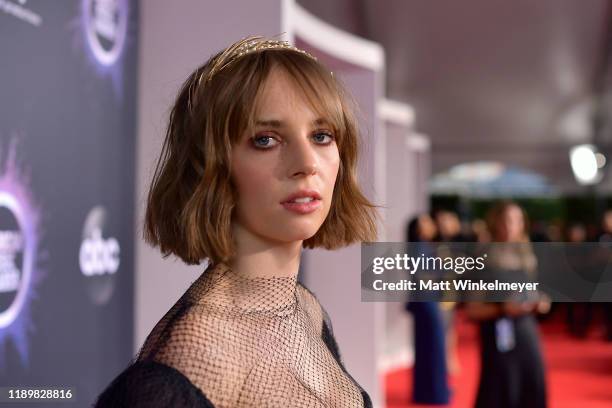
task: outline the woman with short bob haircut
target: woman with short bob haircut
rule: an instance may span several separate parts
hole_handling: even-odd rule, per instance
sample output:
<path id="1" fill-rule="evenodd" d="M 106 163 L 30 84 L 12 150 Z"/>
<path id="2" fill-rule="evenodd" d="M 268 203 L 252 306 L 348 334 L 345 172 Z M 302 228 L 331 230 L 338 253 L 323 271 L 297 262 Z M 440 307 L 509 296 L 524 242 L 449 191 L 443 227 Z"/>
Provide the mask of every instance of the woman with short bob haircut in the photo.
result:
<path id="1" fill-rule="evenodd" d="M 336 249 L 356 242 L 376 240 L 376 209 L 361 192 L 357 182 L 358 131 L 348 96 L 333 75 L 315 57 L 280 40 L 250 37 L 232 44 L 193 72 L 181 88 L 171 112 L 166 137 L 148 195 L 144 234 L 146 241 L 159 248 L 164 256 L 175 255 L 188 264 L 208 263 L 208 267 L 153 329 L 134 360 L 97 399 L 97 406 L 164 407 L 372 407 L 369 396 L 346 371 L 341 359 L 328 316 L 314 295 L 297 280 L 302 247 Z"/>

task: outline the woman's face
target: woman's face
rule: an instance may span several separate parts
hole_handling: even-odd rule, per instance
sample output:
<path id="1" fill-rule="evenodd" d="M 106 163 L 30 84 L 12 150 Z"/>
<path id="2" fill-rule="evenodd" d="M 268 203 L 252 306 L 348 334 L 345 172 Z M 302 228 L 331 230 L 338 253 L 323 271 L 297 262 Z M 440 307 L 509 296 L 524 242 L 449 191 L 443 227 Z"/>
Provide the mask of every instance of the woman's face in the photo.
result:
<path id="1" fill-rule="evenodd" d="M 436 219 L 437 224 L 440 234 L 443 238 L 449 239 L 453 238 L 458 235 L 461 231 L 461 227 L 460 222 L 456 214 L 452 212 L 448 211 L 440 211 Z"/>
<path id="2" fill-rule="evenodd" d="M 421 240 L 426 241 L 431 241 L 434 239 L 437 232 L 437 228 L 435 224 L 430 216 L 425 214 L 419 217 L 419 236 Z"/>
<path id="3" fill-rule="evenodd" d="M 319 229 L 329 212 L 340 161 L 339 153 L 334 136 L 324 118 L 320 118 L 283 70 L 274 68 L 270 73 L 259 96 L 255 114 L 255 128 L 247 130 L 232 149 L 231 162 L 231 175 L 238 192 L 238 198 L 234 221 L 250 233 L 264 240 L 279 243 L 286 243 L 305 240 L 313 236 Z"/>
<path id="4" fill-rule="evenodd" d="M 582 242 L 586 240 L 586 230 L 583 226 L 579 225 L 575 225 L 571 226 L 568 232 L 568 241 L 571 242 Z"/>
<path id="5" fill-rule="evenodd" d="M 499 233 L 500 235 L 499 240 L 504 241 L 514 242 L 522 240 L 525 228 L 523 213 L 521 209 L 515 205 L 507 207 L 499 221 Z"/>

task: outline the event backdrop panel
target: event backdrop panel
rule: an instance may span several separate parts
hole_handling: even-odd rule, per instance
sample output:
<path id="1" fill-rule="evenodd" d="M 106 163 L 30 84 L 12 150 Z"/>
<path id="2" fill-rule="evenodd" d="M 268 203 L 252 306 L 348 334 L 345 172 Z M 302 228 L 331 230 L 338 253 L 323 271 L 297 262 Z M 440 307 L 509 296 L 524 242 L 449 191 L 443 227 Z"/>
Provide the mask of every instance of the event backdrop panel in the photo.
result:
<path id="1" fill-rule="evenodd" d="M 129 0 L 91 0 L 54 2 L 29 0 L 0 0 L 0 386 L 74 388 L 76 401 L 65 406 L 88 406 L 100 391 L 132 358 L 133 330 L 133 187 L 134 183 L 137 3 Z"/>

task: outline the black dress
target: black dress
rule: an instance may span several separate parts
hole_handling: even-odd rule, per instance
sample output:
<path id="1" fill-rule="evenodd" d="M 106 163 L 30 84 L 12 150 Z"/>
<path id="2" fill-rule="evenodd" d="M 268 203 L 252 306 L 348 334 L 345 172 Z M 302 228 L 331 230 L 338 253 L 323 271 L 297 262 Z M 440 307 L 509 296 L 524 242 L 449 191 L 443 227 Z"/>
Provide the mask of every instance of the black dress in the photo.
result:
<path id="1" fill-rule="evenodd" d="M 373 407 L 369 396 L 346 371 L 341 359 L 328 316 L 314 295 L 293 278 L 277 278 L 255 279 L 237 278 L 223 265 L 209 268 L 190 288 L 160 321 L 153 330 L 135 359 L 98 397 L 94 407 L 185 407 L 268 406 L 291 407 L 312 406 Z"/>
<path id="2" fill-rule="evenodd" d="M 533 314 L 526 314 L 517 317 L 503 316 L 480 322 L 480 337 L 481 367 L 480 380 L 476 402 L 476 408 L 545 408 L 547 404 L 546 380 L 537 322 Z M 483 253 L 488 253 L 487 267 L 481 272 L 483 280 L 491 282 L 498 280 L 505 282 L 533 282 L 537 272 L 537 259 L 529 242 L 520 243 L 491 243 Z M 508 301 L 520 303 L 538 301 L 540 294 L 534 293 L 522 293 L 511 291 L 497 291 L 497 296 Z"/>
<path id="3" fill-rule="evenodd" d="M 476 408 L 543 408 L 547 407 L 546 396 L 546 386 L 544 368 L 538 333 L 537 321 L 533 315 L 529 314 L 514 318 L 504 318 L 480 322 L 481 353 L 481 375 L 476 402 Z M 506 336 L 511 337 L 510 341 L 499 339 Z M 504 343 L 508 343 L 508 350 L 504 350 Z"/>

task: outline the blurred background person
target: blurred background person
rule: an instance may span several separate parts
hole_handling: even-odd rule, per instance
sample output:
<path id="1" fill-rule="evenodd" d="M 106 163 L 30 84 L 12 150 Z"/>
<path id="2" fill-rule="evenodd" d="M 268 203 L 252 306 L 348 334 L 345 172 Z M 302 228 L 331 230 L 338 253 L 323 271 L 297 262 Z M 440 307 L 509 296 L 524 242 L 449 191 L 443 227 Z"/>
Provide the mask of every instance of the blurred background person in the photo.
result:
<path id="1" fill-rule="evenodd" d="M 601 243 L 612 243 L 612 209 L 607 209 L 604 213 L 602 217 L 601 224 L 601 230 L 598 236 L 597 241 Z M 612 303 L 608 302 L 603 302 L 605 303 L 601 303 L 603 309 L 605 330 L 605 336 L 604 334 L 606 340 L 612 342 Z"/>
<path id="2" fill-rule="evenodd" d="M 472 230 L 475 237 L 475 242 L 484 243 L 491 241 L 491 237 L 487 227 L 486 222 L 482 219 L 479 218 L 472 221 Z"/>
<path id="3" fill-rule="evenodd" d="M 447 404 L 450 399 L 450 393 L 447 376 L 447 365 L 444 320 L 438 302 L 432 301 L 413 301 L 406 304 L 406 310 L 412 313 L 414 324 L 413 328 L 414 338 L 414 369 L 412 378 L 413 384 L 413 392 L 412 399 L 415 404 Z M 406 231 L 406 241 L 409 242 L 410 252 L 431 256 L 435 255 L 432 242 L 437 233 L 437 228 L 431 217 L 427 214 L 423 214 L 414 218 L 408 223 Z"/>
<path id="4" fill-rule="evenodd" d="M 587 335 L 593 315 L 593 304 L 589 302 L 567 302 L 567 323 L 569 332 L 576 337 L 583 338 Z M 576 258 L 575 260 L 577 267 L 586 267 L 583 256 L 588 256 L 589 249 L 585 247 L 580 248 L 579 244 L 587 242 L 587 231 L 584 224 L 577 222 L 571 222 L 567 227 L 565 233 L 565 241 L 570 244 L 569 249 Z"/>
<path id="5" fill-rule="evenodd" d="M 456 212 L 446 209 L 439 209 L 434 211 L 434 217 L 438 231 L 435 242 L 447 242 L 451 243 L 468 242 L 473 241 L 475 238 L 470 237 L 462 232 L 462 225 Z M 457 353 L 457 335 L 455 325 L 455 312 L 456 302 L 440 302 L 440 305 L 444 320 L 446 344 L 447 365 L 451 373 L 457 373 L 460 369 L 460 365 Z"/>
<path id="6" fill-rule="evenodd" d="M 579 222 L 573 222 L 568 225 L 565 235 L 566 242 L 581 243 L 587 241 L 587 233 L 585 225 Z"/>
<path id="7" fill-rule="evenodd" d="M 468 316 L 479 322 L 481 367 L 480 380 L 475 406 L 479 408 L 499 407 L 504 408 L 541 408 L 547 406 L 546 385 L 545 373 L 535 313 L 548 311 L 550 304 L 546 300 L 516 299 L 509 299 L 500 303 L 487 303 L 467 302 L 466 309 Z M 492 244 L 488 249 L 487 267 L 491 267 L 504 273 L 519 272 L 533 277 L 536 272 L 537 261 L 529 243 L 525 214 L 520 206 L 510 201 L 504 201 L 495 205 L 487 214 L 487 221 L 494 243 L 508 243 L 508 245 Z"/>
<path id="8" fill-rule="evenodd" d="M 461 223 L 456 213 L 446 209 L 438 209 L 433 212 L 433 215 L 438 231 L 434 241 L 438 242 L 463 242 L 469 240 L 462 232 Z"/>

